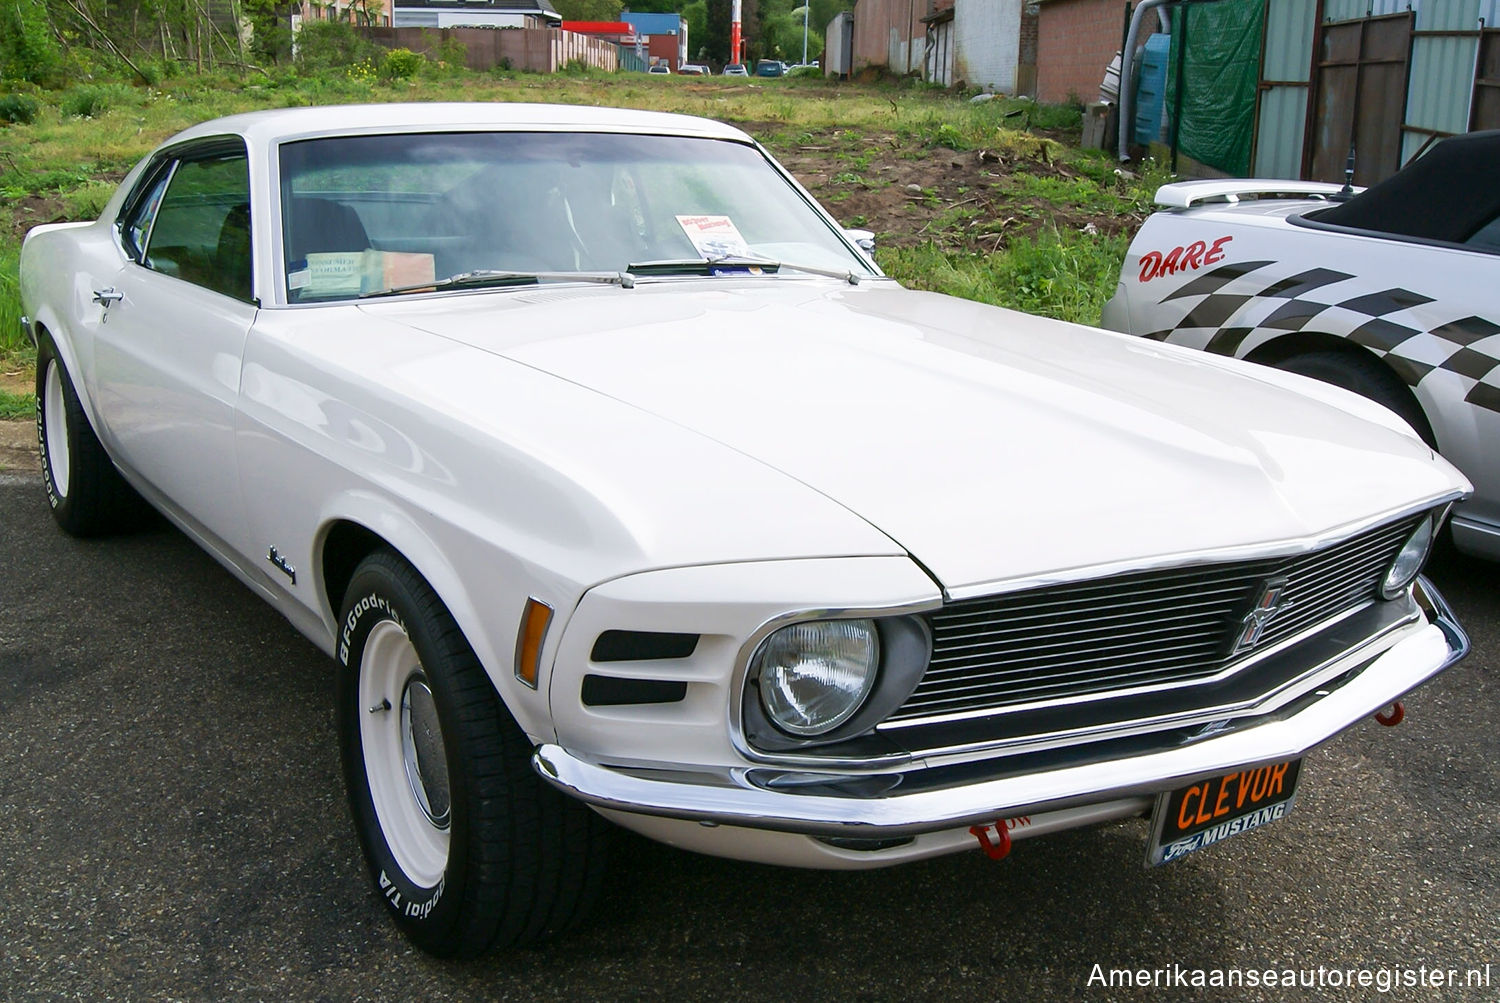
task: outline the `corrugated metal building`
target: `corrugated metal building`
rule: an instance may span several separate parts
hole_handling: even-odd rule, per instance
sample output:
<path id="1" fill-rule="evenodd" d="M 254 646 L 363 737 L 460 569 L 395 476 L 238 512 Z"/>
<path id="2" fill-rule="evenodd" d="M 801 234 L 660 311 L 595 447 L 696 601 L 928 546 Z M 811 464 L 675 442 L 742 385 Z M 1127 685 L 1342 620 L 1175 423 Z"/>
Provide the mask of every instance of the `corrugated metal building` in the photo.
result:
<path id="1" fill-rule="evenodd" d="M 1386 178 L 1440 137 L 1483 128 L 1500 128 L 1500 0 L 1264 0 L 1260 76 L 1256 84 L 1255 133 L 1249 170 L 1259 176 L 1341 181 L 1351 145 L 1356 153 L 1356 183 L 1367 184 Z M 1194 46 L 1190 19 L 1186 37 L 1190 54 Z"/>

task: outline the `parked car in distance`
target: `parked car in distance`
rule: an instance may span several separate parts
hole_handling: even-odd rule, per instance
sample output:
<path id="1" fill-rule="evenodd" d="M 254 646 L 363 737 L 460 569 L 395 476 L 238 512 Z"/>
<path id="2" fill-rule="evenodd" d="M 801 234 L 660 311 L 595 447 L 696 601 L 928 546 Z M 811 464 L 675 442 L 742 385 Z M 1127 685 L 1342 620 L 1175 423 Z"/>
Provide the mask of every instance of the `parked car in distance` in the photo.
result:
<path id="1" fill-rule="evenodd" d="M 678 68 L 678 73 L 684 75 L 706 75 L 710 72 L 707 66 L 702 64 L 688 63 L 684 63 Z"/>
<path id="2" fill-rule="evenodd" d="M 736 76 L 745 77 L 750 75 L 743 64 L 736 63 L 732 63 L 726 65 L 723 69 L 721 75 L 730 76 Z"/>
<path id="3" fill-rule="evenodd" d="M 1072 827 L 1149 818 L 1142 858 L 1157 865 L 1280 818 L 1293 806 L 1305 752 L 1388 705 L 1464 656 L 1468 640 L 1420 570 L 1436 532 L 1470 484 L 1390 412 L 1346 391 L 1237 361 L 899 287 L 751 136 L 708 119 L 587 107 L 416 103 L 274 110 L 209 121 L 172 137 L 131 170 L 96 221 L 33 227 L 19 255 L 24 325 L 37 346 L 37 423 L 46 496 L 61 529 L 84 536 L 126 528 L 145 498 L 331 657 L 335 721 L 351 813 L 379 905 L 421 949 L 451 956 L 536 940 L 582 922 L 603 880 L 610 821 L 682 848 L 765 864 L 869 869 L 966 850 L 1004 858 L 1013 843 Z"/>
<path id="4" fill-rule="evenodd" d="M 778 60 L 768 59 L 757 60 L 755 71 L 755 77 L 781 77 L 786 71 L 786 64 Z"/>
<path id="5" fill-rule="evenodd" d="M 648 66 L 647 73 L 653 75 L 669 75 L 671 72 L 670 68 L 664 63 L 656 63 Z"/>
<path id="6" fill-rule="evenodd" d="M 1455 545 L 1474 555 L 1500 560 L 1500 297 L 1500 190 L 1493 165 L 1500 162 L 1500 130 L 1445 139 L 1392 178 L 1350 197 L 1338 185 L 1270 180 L 1192 181 L 1163 186 L 1156 198 L 1167 209 L 1150 217 L 1132 242 L 1115 295 L 1103 311 L 1104 327 L 1257 362 L 1350 389 L 1394 411 L 1468 475 L 1475 486 L 1475 495 L 1455 510 L 1451 523 Z"/>

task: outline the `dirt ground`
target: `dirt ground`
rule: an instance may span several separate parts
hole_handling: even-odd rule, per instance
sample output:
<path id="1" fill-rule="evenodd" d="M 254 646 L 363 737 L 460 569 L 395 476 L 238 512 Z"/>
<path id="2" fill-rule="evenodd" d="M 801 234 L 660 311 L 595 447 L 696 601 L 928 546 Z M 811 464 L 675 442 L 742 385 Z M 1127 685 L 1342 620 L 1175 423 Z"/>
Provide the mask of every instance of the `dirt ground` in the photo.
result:
<path id="1" fill-rule="evenodd" d="M 1109 236 L 1138 230 L 1146 215 L 1075 210 L 1041 198 L 1018 196 L 1008 183 L 1013 175 L 1072 180 L 1084 175 L 1056 158 L 1056 139 L 1042 134 L 1012 133 L 995 148 L 957 152 L 943 147 L 921 149 L 891 133 L 866 133 L 857 141 L 870 161 L 864 172 L 850 169 L 850 140 L 837 131 L 791 146 L 769 143 L 772 152 L 839 221 L 874 231 L 885 248 L 915 246 L 931 240 L 951 251 L 992 252 L 1015 236 L 1034 236 L 1040 231 L 1074 229 Z M 754 123 L 736 123 L 753 135 L 765 135 Z"/>
<path id="2" fill-rule="evenodd" d="M 22 420 L 0 421 L 0 473 L 12 471 L 33 471 L 37 469 L 38 461 L 35 421 L 29 419 Z"/>

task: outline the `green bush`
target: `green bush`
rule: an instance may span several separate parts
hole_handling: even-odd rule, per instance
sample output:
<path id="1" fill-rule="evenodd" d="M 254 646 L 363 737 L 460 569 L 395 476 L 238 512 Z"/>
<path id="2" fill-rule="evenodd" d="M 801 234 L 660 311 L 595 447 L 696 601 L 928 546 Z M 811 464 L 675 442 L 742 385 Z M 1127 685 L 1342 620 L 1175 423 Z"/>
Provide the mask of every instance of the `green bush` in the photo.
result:
<path id="1" fill-rule="evenodd" d="M 39 102 L 30 96 L 22 94 L 9 94 L 0 97 L 0 122 L 8 124 L 30 124 L 35 120 L 40 108 Z"/>
<path id="2" fill-rule="evenodd" d="M 457 39 L 451 37 L 438 43 L 435 48 L 431 50 L 431 57 L 447 68 L 453 70 L 463 70 L 467 67 L 468 52 L 467 47 Z M 502 59 L 508 69 L 508 59 Z"/>
<path id="3" fill-rule="evenodd" d="M 380 64 L 380 77 L 387 80 L 402 80 L 414 77 L 419 73 L 425 62 L 424 56 L 405 48 L 396 48 L 386 52 Z"/>
<path id="4" fill-rule="evenodd" d="M 60 109 L 63 115 L 67 116 L 89 118 L 95 117 L 106 111 L 109 105 L 109 95 L 105 89 L 96 85 L 83 85 L 71 89 L 64 95 L 60 103 Z"/>
<path id="5" fill-rule="evenodd" d="M 378 59 L 383 51 L 358 33 L 347 22 L 331 20 L 314 20 L 304 24 L 297 38 L 297 66 L 305 72 L 342 70 L 368 59 Z"/>
<path id="6" fill-rule="evenodd" d="M 44 84 L 59 76 L 62 70 L 62 52 L 52 33 L 44 6 L 34 0 L 15 3 L 0 3 L 0 79 L 24 80 L 37 84 Z"/>

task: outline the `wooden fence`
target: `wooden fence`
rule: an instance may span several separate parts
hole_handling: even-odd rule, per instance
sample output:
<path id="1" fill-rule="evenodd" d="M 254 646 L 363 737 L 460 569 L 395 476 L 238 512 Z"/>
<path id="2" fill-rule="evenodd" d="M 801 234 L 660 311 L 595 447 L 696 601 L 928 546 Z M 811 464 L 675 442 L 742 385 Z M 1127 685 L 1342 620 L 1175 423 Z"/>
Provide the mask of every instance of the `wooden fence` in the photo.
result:
<path id="1" fill-rule="evenodd" d="M 580 63 L 607 71 L 619 69 L 619 51 L 616 45 L 588 36 L 553 28 L 491 28 L 369 27 L 361 30 L 375 43 L 389 49 L 404 48 L 426 55 L 452 39 L 464 45 L 467 68 L 481 72 L 497 66 L 533 72 L 553 73 L 570 63 Z"/>

